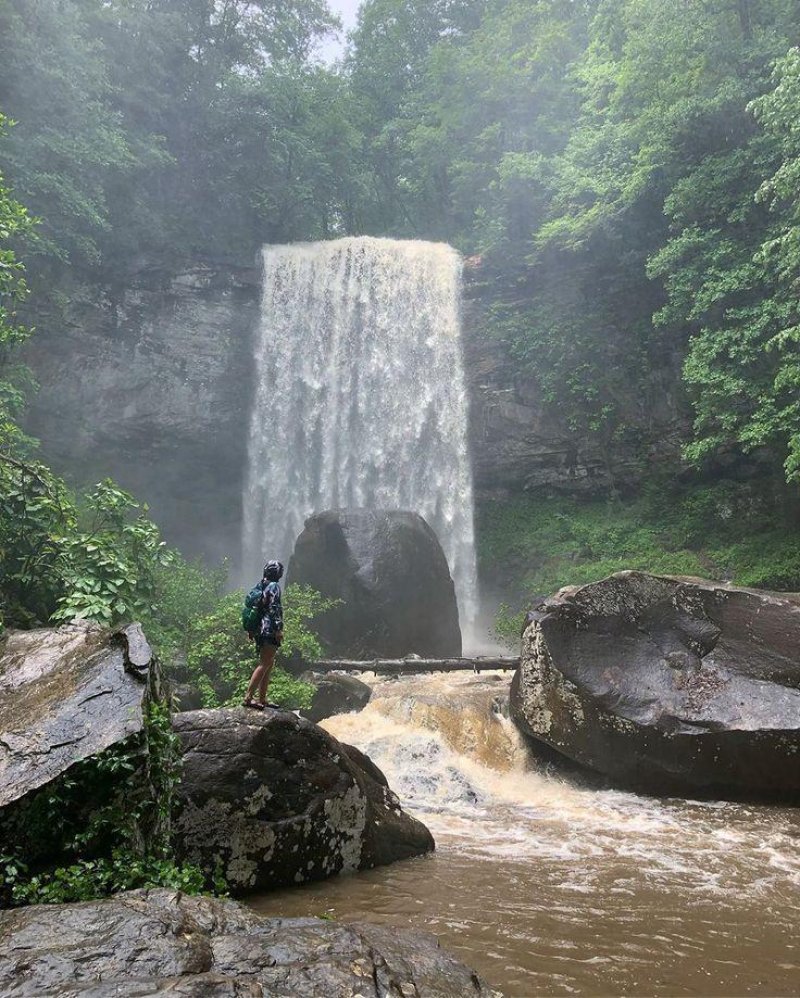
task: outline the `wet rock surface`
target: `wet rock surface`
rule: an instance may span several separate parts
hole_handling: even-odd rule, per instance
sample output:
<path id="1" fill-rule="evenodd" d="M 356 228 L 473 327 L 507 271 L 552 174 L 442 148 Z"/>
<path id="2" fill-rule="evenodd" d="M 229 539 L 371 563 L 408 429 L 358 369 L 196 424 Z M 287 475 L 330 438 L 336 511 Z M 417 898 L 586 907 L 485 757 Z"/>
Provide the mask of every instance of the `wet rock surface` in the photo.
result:
<path id="1" fill-rule="evenodd" d="M 389 658 L 413 654 L 432 657 L 458 657 L 461 653 L 461 638 L 454 586 L 442 548 L 434 532 L 419 514 L 404 511 L 344 510 L 325 511 L 308 519 L 295 545 L 288 572 L 289 581 L 310 586 L 326 595 L 341 600 L 343 604 L 315 619 L 315 627 L 330 657 Z"/>
<path id="2" fill-rule="evenodd" d="M 196 996 L 253 996 L 267 998 L 381 998 L 394 994 L 427 998 L 479 998 L 495 994 L 471 970 L 440 949 L 435 938 L 427 934 L 367 925 L 344 925 L 313 919 L 263 919 L 235 902 L 188 896 L 165 890 L 133 891 L 108 900 L 78 904 L 33 907 L 0 913 L 0 993 L 9 998 L 49 996 L 150 996 L 174 994 Z"/>
<path id="3" fill-rule="evenodd" d="M 512 716 L 525 732 L 576 761 L 624 783 L 658 791 L 800 798 L 800 597 L 736 588 L 710 582 L 625 572 L 587 586 L 564 590 L 532 611 L 523 635 L 521 666 L 512 686 Z"/>
<path id="4" fill-rule="evenodd" d="M 177 853 L 211 873 L 219 868 L 236 894 L 322 879 L 338 873 L 364 869 L 421 854 L 434 848 L 433 838 L 423 824 L 404 812 L 379 769 L 356 750 L 342 744 L 315 725 L 288 712 L 241 709 L 207 710 L 178 714 L 172 725 L 181 740 L 184 763 L 178 792 L 179 809 L 173 825 Z"/>
<path id="5" fill-rule="evenodd" d="M 217 562 L 239 548 L 241 531 L 241 499 L 251 392 L 253 331 L 257 327 L 260 294 L 258 269 L 197 261 L 177 273 L 155 262 L 142 260 L 123 286 L 70 286 L 70 277 L 62 274 L 60 284 L 67 310 L 29 316 L 38 333 L 25 346 L 25 357 L 42 386 L 26 412 L 26 428 L 41 441 L 45 462 L 77 482 L 91 483 L 109 475 L 147 502 L 166 539 L 184 552 Z"/>
<path id="6" fill-rule="evenodd" d="M 190 683 L 179 683 L 172 686 L 171 691 L 171 699 L 173 711 L 177 713 L 202 709 L 203 705 L 203 698 L 199 689 Z"/>
<path id="7" fill-rule="evenodd" d="M 0 642 L 0 809 L 53 781 L 77 762 L 99 754 L 143 730 L 147 701 L 158 692 L 159 677 L 150 648 L 138 624 L 133 624 L 114 634 L 96 624 L 76 623 L 57 628 L 9 632 Z"/>
<path id="8" fill-rule="evenodd" d="M 315 690 L 310 708 L 301 710 L 301 715 L 315 723 L 338 714 L 359 711 L 365 707 L 372 695 L 372 690 L 367 684 L 350 675 L 338 674 L 319 675 L 309 671 L 300 678 L 314 686 Z"/>

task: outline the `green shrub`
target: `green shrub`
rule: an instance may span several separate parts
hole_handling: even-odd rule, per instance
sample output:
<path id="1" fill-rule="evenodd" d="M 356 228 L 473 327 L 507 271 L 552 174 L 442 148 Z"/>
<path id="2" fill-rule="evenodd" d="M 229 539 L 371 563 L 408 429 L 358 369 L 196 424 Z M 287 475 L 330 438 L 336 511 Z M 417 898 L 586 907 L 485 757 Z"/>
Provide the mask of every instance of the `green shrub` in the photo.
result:
<path id="1" fill-rule="evenodd" d="M 0 906 L 90 900 L 133 888 L 163 886 L 195 893 L 211 888 L 219 894 L 227 888 L 219 875 L 210 883 L 197 867 L 177 863 L 171 847 L 170 830 L 173 790 L 179 778 L 178 740 L 171 727 L 169 712 L 164 703 L 149 704 L 144 731 L 94 757 L 79 762 L 53 782 L 4 812 L 0 821 L 3 851 L 0 857 Z"/>
<path id="2" fill-rule="evenodd" d="M 12 462 L 0 459 L 0 609 L 7 624 L 22 627 L 64 622 L 77 618 L 111 624 L 146 613 L 151 608 L 155 593 L 157 569 L 171 558 L 156 526 L 147 516 L 147 509 L 109 479 L 98 484 L 91 492 L 76 497 L 60 478 L 39 462 Z"/>
<path id="3" fill-rule="evenodd" d="M 222 597 L 211 612 L 196 618 L 186 630 L 186 648 L 187 670 L 190 679 L 200 690 L 205 707 L 240 703 L 244 696 L 253 670 L 257 663 L 256 647 L 240 624 L 244 592 L 234 592 Z M 280 664 L 298 653 L 306 662 L 321 657 L 323 650 L 318 639 L 308 625 L 315 616 L 332 607 L 335 603 L 307 587 L 289 585 L 284 595 L 284 642 L 278 654 L 270 685 L 269 698 L 282 706 L 293 709 L 310 707 L 314 687 L 291 677 Z"/>
<path id="4" fill-rule="evenodd" d="M 66 867 L 60 867 L 26 878 L 25 869 L 18 861 L 10 860 L 6 863 L 4 878 L 10 888 L 11 901 L 15 905 L 62 903 L 93 900 L 136 888 L 164 887 L 194 894 L 206 891 L 206 879 L 199 868 L 189 865 L 177 865 L 173 859 L 150 856 L 140 857 L 127 850 L 115 850 L 110 858 L 82 859 Z M 4 869 L 2 856 L 0 856 L 0 872 Z"/>

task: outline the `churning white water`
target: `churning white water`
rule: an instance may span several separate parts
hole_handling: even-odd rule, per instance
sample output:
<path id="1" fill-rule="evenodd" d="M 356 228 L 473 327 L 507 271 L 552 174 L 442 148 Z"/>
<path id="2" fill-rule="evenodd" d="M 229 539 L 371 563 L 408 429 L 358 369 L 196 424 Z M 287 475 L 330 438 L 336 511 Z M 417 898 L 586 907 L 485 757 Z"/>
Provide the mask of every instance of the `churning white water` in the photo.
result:
<path id="1" fill-rule="evenodd" d="M 555 995 L 643 995 L 666 996 L 797 995 L 800 969 L 797 927 L 800 916 L 800 816 L 796 809 L 724 802 L 649 798 L 593 785 L 559 771 L 538 768 L 518 731 L 503 713 L 508 701 L 509 678 L 460 674 L 376 682 L 372 701 L 362 713 L 329 718 L 322 724 L 338 738 L 357 745 L 379 765 L 406 806 L 429 826 L 437 841 L 437 852 L 419 859 L 254 899 L 253 904 L 264 913 L 283 916 L 327 913 L 348 922 L 363 920 L 430 930 L 510 998 L 543 998 Z"/>
<path id="2" fill-rule="evenodd" d="M 423 516 L 437 534 L 446 555 L 456 587 L 463 630 L 475 616 L 476 597 L 472 483 L 468 452 L 466 390 L 461 354 L 459 312 L 461 261 L 455 250 L 445 244 L 360 237 L 318 243 L 264 247 L 261 331 L 256 350 L 257 384 L 249 441 L 249 469 L 244 498 L 243 564 L 250 575 L 259 569 L 262 555 L 286 558 L 308 515 L 330 508 L 355 507 L 411 510 Z"/>

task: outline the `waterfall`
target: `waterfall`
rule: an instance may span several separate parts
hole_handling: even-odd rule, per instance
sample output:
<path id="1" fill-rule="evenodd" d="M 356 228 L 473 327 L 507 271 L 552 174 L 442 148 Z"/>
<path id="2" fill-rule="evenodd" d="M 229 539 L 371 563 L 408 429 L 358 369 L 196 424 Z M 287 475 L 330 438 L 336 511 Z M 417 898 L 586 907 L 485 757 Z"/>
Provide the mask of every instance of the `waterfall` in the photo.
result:
<path id="1" fill-rule="evenodd" d="M 243 563 L 250 577 L 257 573 L 266 555 L 286 560 L 307 516 L 332 507 L 409 509 L 422 515 L 438 535 L 454 578 L 463 631 L 474 620 L 477 602 L 472 483 L 468 452 L 466 388 L 461 353 L 459 312 L 461 261 L 455 250 L 444 244 L 359 237 L 317 243 L 264 247 L 261 330 L 256 347 L 256 391 L 250 431 L 248 473 L 244 497 Z"/>

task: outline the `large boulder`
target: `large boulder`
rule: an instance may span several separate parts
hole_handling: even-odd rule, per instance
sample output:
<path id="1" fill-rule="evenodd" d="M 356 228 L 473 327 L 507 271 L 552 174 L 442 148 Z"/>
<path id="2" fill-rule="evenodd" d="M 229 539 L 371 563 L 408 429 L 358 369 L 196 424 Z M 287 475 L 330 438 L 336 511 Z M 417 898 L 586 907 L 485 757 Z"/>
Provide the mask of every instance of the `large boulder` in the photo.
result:
<path id="1" fill-rule="evenodd" d="M 355 749 L 342 744 L 315 725 L 289 712 L 238 710 L 204 710 L 176 715 L 173 723 L 183 748 L 183 770 L 177 793 L 179 808 L 172 827 L 179 856 L 210 873 L 220 869 L 235 894 L 323 879 L 334 874 L 373 867 L 433 850 L 434 840 L 424 825 L 404 812 L 379 769 Z"/>
<path id="2" fill-rule="evenodd" d="M 164 995 L 205 996 L 249 996 L 253 998 L 380 998 L 391 995 L 416 995 L 428 998 L 500 998 L 473 971 L 439 948 L 436 939 L 426 933 L 367 925 L 344 925 L 316 919 L 264 919 L 233 901 L 189 896 L 166 890 L 142 890 L 119 895 L 111 899 L 77 904 L 39 906 L 0 913 L 0 992 L 7 998 L 94 998 L 153 998 Z"/>
<path id="3" fill-rule="evenodd" d="M 140 803 L 141 833 L 144 839 L 156 834 L 159 810 L 150 778 L 147 735 L 149 706 L 162 698 L 160 672 L 138 623 L 113 633 L 97 625 L 83 622 L 50 629 L 8 632 L 0 641 L 0 841 L 5 852 L 23 851 L 25 860 L 40 862 L 59 855 L 67 836 L 84 827 L 88 815 L 124 793 L 134 812 Z M 125 767 L 102 766 L 95 771 L 91 764 L 124 747 L 130 755 Z M 59 800 L 53 822 L 46 820 L 46 800 Z M 35 811 L 37 834 L 30 835 L 29 818 Z"/>
<path id="4" fill-rule="evenodd" d="M 315 723 L 332 716 L 345 713 L 357 712 L 363 709 L 371 699 L 372 691 L 370 686 L 353 676 L 339 673 L 316 674 L 308 671 L 301 678 L 314 688 L 311 706 L 300 711 L 302 716 Z"/>
<path id="5" fill-rule="evenodd" d="M 800 797 L 800 597 L 736 588 L 711 582 L 624 572 L 594 584 L 563 590 L 530 613 L 523 635 L 521 665 L 512 687 L 511 714 L 524 731 L 574 760 L 627 784 L 657 791 Z"/>
<path id="6" fill-rule="evenodd" d="M 420 515 L 411 512 L 355 509 L 325 511 L 309 518 L 295 545 L 288 572 L 290 581 L 307 585 L 343 603 L 315 619 L 315 627 L 330 657 L 391 658 L 414 654 L 434 658 L 458 657 L 461 653 L 461 638 L 455 592 L 447 561 L 435 533 Z"/>

